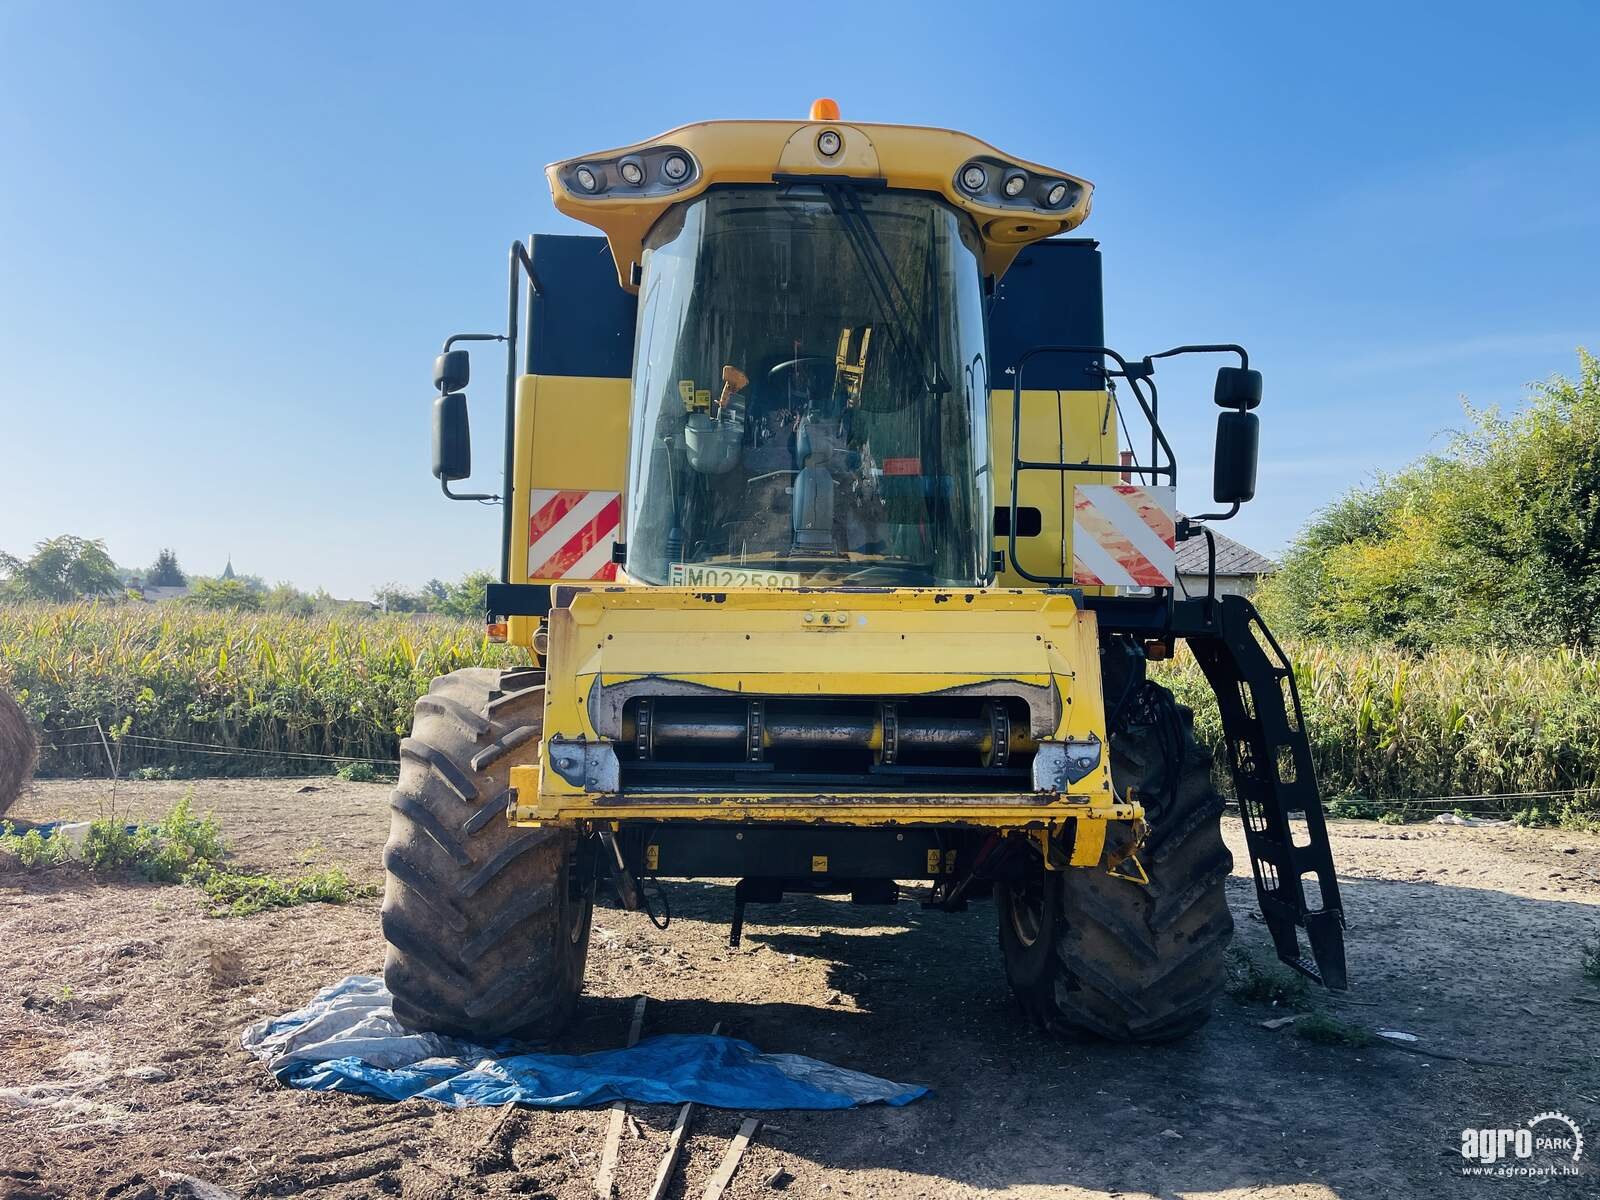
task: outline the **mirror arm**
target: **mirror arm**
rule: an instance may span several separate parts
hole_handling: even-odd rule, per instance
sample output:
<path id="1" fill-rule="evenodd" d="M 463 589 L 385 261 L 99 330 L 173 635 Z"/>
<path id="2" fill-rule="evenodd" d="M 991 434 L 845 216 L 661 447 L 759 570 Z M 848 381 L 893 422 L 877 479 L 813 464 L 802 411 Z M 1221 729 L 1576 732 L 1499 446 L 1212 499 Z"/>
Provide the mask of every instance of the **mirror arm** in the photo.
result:
<path id="1" fill-rule="evenodd" d="M 1241 502 L 1235 500 L 1226 512 L 1210 513 L 1185 518 L 1180 524 L 1185 528 L 1179 531 L 1179 540 L 1185 540 L 1189 537 L 1204 531 L 1199 528 L 1200 523 L 1210 521 L 1224 521 L 1232 518 L 1237 515 L 1241 508 Z M 1195 527 L 1187 532 L 1183 530 L 1191 526 Z"/>
<path id="2" fill-rule="evenodd" d="M 507 341 L 506 336 L 501 334 L 475 333 L 460 333 L 452 335 L 445 340 L 443 347 L 443 353 L 448 353 L 453 347 L 455 343 L 465 341 L 484 341 L 503 342 Z"/>
<path id="3" fill-rule="evenodd" d="M 501 497 L 497 494 L 454 494 L 450 489 L 448 481 L 441 479 L 441 490 L 447 498 L 457 501 L 474 501 L 488 503 L 501 501 Z"/>
<path id="4" fill-rule="evenodd" d="M 1148 364 L 1151 360 L 1193 353 L 1233 353 L 1239 357 L 1241 369 L 1248 369 L 1248 353 L 1242 346 L 1235 344 L 1198 344 L 1178 346 L 1146 357 L 1144 361 Z"/>

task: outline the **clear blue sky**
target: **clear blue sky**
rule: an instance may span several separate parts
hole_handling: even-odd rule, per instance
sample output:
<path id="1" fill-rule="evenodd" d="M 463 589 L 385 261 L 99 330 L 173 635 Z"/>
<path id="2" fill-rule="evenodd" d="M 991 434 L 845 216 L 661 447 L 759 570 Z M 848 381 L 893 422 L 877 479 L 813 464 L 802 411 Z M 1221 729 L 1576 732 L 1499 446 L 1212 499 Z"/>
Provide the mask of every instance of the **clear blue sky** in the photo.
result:
<path id="1" fill-rule="evenodd" d="M 119 563 L 145 566 L 167 544 L 191 571 L 241 570 L 360 597 L 387 579 L 411 585 L 498 562 L 497 511 L 445 502 L 428 472 L 429 365 L 444 334 L 502 324 L 506 245 L 528 231 L 578 230 L 551 210 L 542 165 L 705 118 L 802 116 L 814 95 L 836 96 L 846 118 L 953 126 L 1097 182 L 1095 213 L 1082 230 L 1104 244 L 1109 340 L 1131 355 L 1185 341 L 1242 340 L 1267 376 L 1260 497 L 1232 531 L 1263 550 L 1278 551 L 1313 510 L 1366 475 L 1423 453 L 1460 419 L 1459 397 L 1514 406 L 1526 381 L 1575 369 L 1575 346 L 1600 347 L 1600 8 L 1592 4 L 854 4 L 172 4 L 0 0 L 0 459 L 8 476 L 0 509 L 0 547 L 15 552 L 59 531 L 104 538 Z M 1195 507 L 1210 487 L 1209 367 L 1162 371 L 1164 408 Z M 478 462 L 496 462 L 497 389 L 476 388 Z"/>

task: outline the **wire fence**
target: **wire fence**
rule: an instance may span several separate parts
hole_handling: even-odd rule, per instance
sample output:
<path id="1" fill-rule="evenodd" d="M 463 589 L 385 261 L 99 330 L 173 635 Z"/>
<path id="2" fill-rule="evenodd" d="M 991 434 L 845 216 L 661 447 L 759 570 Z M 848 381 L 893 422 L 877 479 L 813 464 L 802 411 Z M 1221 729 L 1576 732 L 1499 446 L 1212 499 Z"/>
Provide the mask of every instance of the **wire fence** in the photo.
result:
<path id="1" fill-rule="evenodd" d="M 99 721 L 44 730 L 38 745 L 42 755 L 58 751 L 62 757 L 44 760 L 47 768 L 42 774 L 75 775 L 107 775 L 116 779 L 151 768 L 184 768 L 192 756 L 205 760 L 224 760 L 246 768 L 241 774 L 283 774 L 324 771 L 352 764 L 366 764 L 388 774 L 398 770 L 398 758 L 365 755 L 254 747 L 106 730 Z M 60 739 L 92 730 L 97 736 Z M 272 771 L 274 764 L 284 769 Z"/>

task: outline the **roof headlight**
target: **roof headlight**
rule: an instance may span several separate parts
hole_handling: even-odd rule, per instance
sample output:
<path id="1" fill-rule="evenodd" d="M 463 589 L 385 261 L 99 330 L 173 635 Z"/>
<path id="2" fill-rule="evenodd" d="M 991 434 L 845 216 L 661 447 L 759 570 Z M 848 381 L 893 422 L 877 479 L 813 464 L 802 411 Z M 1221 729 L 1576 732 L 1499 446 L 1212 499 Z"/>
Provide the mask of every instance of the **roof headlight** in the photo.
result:
<path id="1" fill-rule="evenodd" d="M 1058 207 L 1065 202 L 1069 191 L 1068 185 L 1064 182 L 1058 182 L 1049 187 L 1046 196 L 1046 204 L 1050 207 Z"/>
<path id="2" fill-rule="evenodd" d="M 838 132 L 830 129 L 819 133 L 816 144 L 818 151 L 822 156 L 831 158 L 837 155 L 842 149 L 842 138 Z"/>
<path id="3" fill-rule="evenodd" d="M 987 182 L 987 172 L 979 163 L 969 163 L 962 170 L 959 177 L 961 185 L 966 191 L 975 194 L 980 193 L 984 188 Z"/>
<path id="4" fill-rule="evenodd" d="M 662 168 L 663 174 L 667 180 L 675 183 L 684 180 L 689 174 L 689 162 L 683 155 L 673 154 L 664 161 Z"/>
<path id="5" fill-rule="evenodd" d="M 644 180 L 644 171 L 640 162 L 634 159 L 624 159 L 619 166 L 619 174 L 628 185 L 636 187 L 640 186 Z"/>
<path id="6" fill-rule="evenodd" d="M 1004 194 L 1011 199 L 1020 195 L 1026 186 L 1027 180 L 1026 174 L 1020 171 L 1010 174 L 1005 180 L 1003 186 Z"/>
<path id="7" fill-rule="evenodd" d="M 594 192 L 598 190 L 599 180 L 593 169 L 585 165 L 577 167 L 574 173 L 574 179 L 580 188 L 588 192 Z"/>

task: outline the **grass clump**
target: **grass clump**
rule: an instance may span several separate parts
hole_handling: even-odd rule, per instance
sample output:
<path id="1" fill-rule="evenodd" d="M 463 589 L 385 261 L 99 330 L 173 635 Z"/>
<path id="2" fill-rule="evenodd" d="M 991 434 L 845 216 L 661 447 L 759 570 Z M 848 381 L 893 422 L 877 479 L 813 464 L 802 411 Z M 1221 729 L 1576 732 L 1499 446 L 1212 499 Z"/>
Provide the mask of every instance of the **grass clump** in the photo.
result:
<path id="1" fill-rule="evenodd" d="M 1402 825 L 1406 824 L 1406 819 L 1402 812 L 1395 810 L 1389 810 L 1381 813 L 1377 818 L 1377 822 L 1381 824 L 1393 826 Z"/>
<path id="2" fill-rule="evenodd" d="M 1581 967 L 1583 975 L 1588 979 L 1594 982 L 1600 983 L 1600 936 L 1584 941 L 1581 947 Z"/>
<path id="3" fill-rule="evenodd" d="M 1236 947 L 1228 951 L 1229 994 L 1242 1003 L 1255 1003 L 1290 1007 L 1306 1004 L 1309 998 L 1309 986 L 1304 977 L 1282 968 L 1263 968 L 1245 951 Z"/>
<path id="4" fill-rule="evenodd" d="M 1326 806 L 1326 815 L 1331 818 L 1370 820 L 1377 820 L 1385 811 L 1383 806 L 1355 793 L 1344 793 L 1330 800 Z"/>
<path id="5" fill-rule="evenodd" d="M 375 894 L 376 888 L 356 883 L 342 868 L 336 866 L 291 879 L 282 879 L 268 874 L 251 874 L 215 871 L 200 886 L 214 904 L 212 916 L 246 916 L 271 909 L 292 907 L 309 903 L 343 904 L 357 898 Z"/>
<path id="6" fill-rule="evenodd" d="M 1366 1046 L 1372 1042 L 1372 1034 L 1362 1027 L 1321 1012 L 1313 1012 L 1300 1018 L 1294 1025 L 1296 1036 L 1318 1045 L 1355 1047 Z"/>
<path id="7" fill-rule="evenodd" d="M 128 778 L 138 781 L 169 781 L 177 779 L 179 775 L 178 768 L 171 766 L 143 766 L 129 772 Z"/>
<path id="8" fill-rule="evenodd" d="M 377 781 L 379 773 L 373 763 L 366 761 L 352 761 L 339 767 L 336 773 L 337 777 L 344 781 L 365 783 Z"/>

